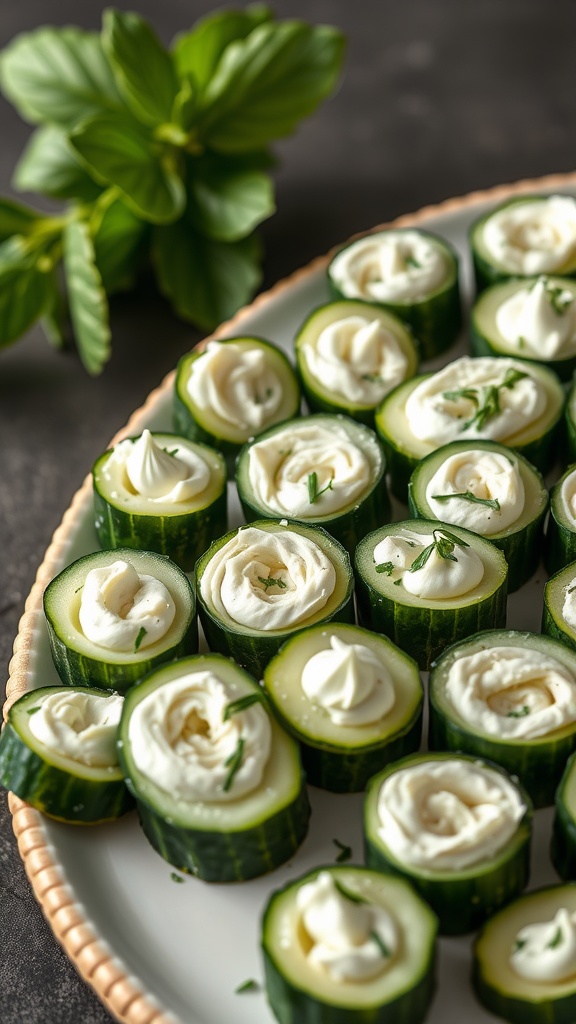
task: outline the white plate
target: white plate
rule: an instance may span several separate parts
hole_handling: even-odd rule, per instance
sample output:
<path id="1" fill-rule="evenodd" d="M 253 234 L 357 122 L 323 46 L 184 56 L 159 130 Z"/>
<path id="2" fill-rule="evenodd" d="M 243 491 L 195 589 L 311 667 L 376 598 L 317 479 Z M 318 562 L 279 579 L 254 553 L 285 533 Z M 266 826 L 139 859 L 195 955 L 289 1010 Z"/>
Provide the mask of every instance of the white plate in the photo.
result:
<path id="1" fill-rule="evenodd" d="M 51 822 L 12 796 L 11 801 L 20 848 L 31 881 L 54 931 L 82 973 L 116 1017 L 127 1024 L 270 1024 L 274 1020 L 263 993 L 236 995 L 234 989 L 248 978 L 263 978 L 259 947 L 259 918 L 269 892 L 310 867 L 336 859 L 333 838 L 352 846 L 356 863 L 362 861 L 361 797 L 333 795 L 311 790 L 313 813 L 309 835 L 294 860 L 267 877 L 236 885 L 210 885 L 191 878 L 175 885 L 170 868 L 147 844 L 134 813 L 111 825 L 83 829 Z M 11 701 L 25 689 L 59 683 L 51 659 L 41 607 L 41 593 L 46 582 L 70 561 L 97 547 L 91 519 L 91 488 L 87 482 L 75 498 L 42 565 L 22 623 L 8 691 Z M 293 276 L 239 314 L 220 334 L 252 334 L 273 340 L 290 350 L 295 331 L 313 308 L 327 299 L 323 259 Z M 419 224 L 451 241 L 462 254 L 466 297 L 471 293 L 471 272 L 466 242 L 467 227 L 476 217 L 513 192 L 562 190 L 576 194 L 576 176 L 562 176 L 500 189 L 449 202 L 400 219 L 400 225 Z M 438 993 L 428 1016 L 429 1024 L 489 1024 L 495 1020 L 474 1001 L 469 982 L 471 938 L 441 940 Z M 510 603 L 509 626 L 539 630 L 543 575 L 539 572 Z M 171 375 L 134 416 L 124 433 L 136 433 L 145 426 L 170 430 Z M 533 885 L 557 880 L 547 857 L 552 813 L 544 810 L 536 815 Z M 231 526 L 240 521 L 236 505 Z"/>

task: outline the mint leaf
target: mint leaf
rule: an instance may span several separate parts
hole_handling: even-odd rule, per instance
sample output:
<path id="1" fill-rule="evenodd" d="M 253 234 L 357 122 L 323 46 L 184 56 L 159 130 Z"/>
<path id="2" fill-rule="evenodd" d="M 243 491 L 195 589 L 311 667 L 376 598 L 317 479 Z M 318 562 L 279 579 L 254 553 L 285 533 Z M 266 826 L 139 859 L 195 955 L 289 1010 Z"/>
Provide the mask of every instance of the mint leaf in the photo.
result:
<path id="1" fill-rule="evenodd" d="M 47 215 L 6 198 L 0 198 L 0 244 L 15 235 L 28 235 L 33 233 Z"/>
<path id="2" fill-rule="evenodd" d="M 44 334 L 51 346 L 58 350 L 63 350 L 68 347 L 69 337 L 69 331 L 67 331 L 67 305 L 60 289 L 57 270 L 55 269 L 48 277 L 49 296 L 47 307 L 41 317 L 40 324 Z"/>
<path id="3" fill-rule="evenodd" d="M 387 562 L 381 563 L 375 565 L 375 571 L 380 574 L 385 574 L 388 576 L 392 575 L 395 567 L 391 560 Z"/>
<path id="4" fill-rule="evenodd" d="M 188 204 L 186 216 L 193 226 L 210 238 L 226 242 L 232 242 L 249 235 L 259 223 L 272 215 L 275 210 L 273 187 L 269 176 L 261 171 L 248 168 L 240 161 L 208 156 L 191 162 L 187 180 Z"/>
<path id="5" fill-rule="evenodd" d="M 17 236 L 0 244 L 0 347 L 10 344 L 27 331 L 48 307 L 50 300 L 50 292 L 51 280 L 49 274 L 51 267 L 41 269 L 40 252 L 29 253 Z"/>
<path id="6" fill-rule="evenodd" d="M 252 979 L 248 979 L 242 983 L 234 990 L 235 994 L 243 994 L 249 992 L 260 992 L 260 985 L 256 980 Z"/>
<path id="7" fill-rule="evenodd" d="M 76 342 L 81 360 L 88 372 L 95 375 L 101 372 L 110 355 L 110 330 L 108 322 L 108 306 L 100 275 L 96 267 L 94 249 L 87 224 L 79 221 L 73 221 L 66 226 L 63 236 L 64 246 L 64 266 L 70 311 Z"/>
<path id="8" fill-rule="evenodd" d="M 153 236 L 152 254 L 158 285 L 163 294 L 170 299 L 177 314 L 208 331 L 230 317 L 251 297 L 261 278 L 258 241 L 253 235 L 236 243 L 225 243 L 208 240 L 195 233 L 181 221 L 173 225 L 156 229 Z"/>
<path id="9" fill-rule="evenodd" d="M 50 125 L 40 128 L 32 135 L 15 169 L 13 180 L 14 187 L 21 191 L 35 191 L 54 198 L 75 198 L 90 202 L 97 198 L 103 189 L 90 176 L 71 147 L 63 130 L 57 126 Z"/>
<path id="10" fill-rule="evenodd" d="M 96 229 L 93 236 L 96 263 L 102 278 L 103 285 L 108 295 L 131 287 L 134 282 L 139 265 L 144 243 L 147 237 L 148 227 L 121 199 L 117 199 L 106 208 Z"/>
<path id="11" fill-rule="evenodd" d="M 145 124 L 156 125 L 171 121 L 174 100 L 179 90 L 179 84 L 171 58 L 148 23 L 137 14 L 108 9 L 103 14 L 102 44 L 115 76 L 118 88 L 134 115 Z"/>
<path id="12" fill-rule="evenodd" d="M 173 221 L 179 217 L 185 207 L 185 193 L 182 181 L 169 164 L 167 155 L 163 158 L 150 132 L 129 115 L 101 114 L 84 121 L 70 136 L 71 143 L 90 170 L 99 181 L 117 186 L 121 191 L 126 202 L 138 216 L 154 223 L 165 223 Z"/>
<path id="13" fill-rule="evenodd" d="M 178 35 L 174 40 L 173 52 L 176 68 L 180 76 L 190 75 L 198 87 L 203 90 L 211 80 L 226 48 L 234 41 L 244 39 L 260 24 L 271 19 L 272 14 L 269 8 L 263 4 L 249 5 L 244 11 L 219 11 L 206 17 L 197 23 L 192 31 Z"/>
<path id="14" fill-rule="evenodd" d="M 185 78 L 181 83 L 180 88 L 174 100 L 171 118 L 172 122 L 183 130 L 188 131 L 192 127 L 197 111 L 197 90 L 195 85 L 191 79 Z"/>
<path id="15" fill-rule="evenodd" d="M 120 110 L 124 106 L 103 51 L 99 35 L 71 27 L 63 28 L 41 27 L 34 32 L 18 35 L 0 55 L 0 86 L 4 94 L 14 105 L 24 119 L 33 123 L 47 122 L 70 128 L 86 117 L 101 111 Z"/>
<path id="16" fill-rule="evenodd" d="M 268 145 L 272 140 L 291 134 L 300 119 L 311 113 L 333 89 L 341 66 L 344 42 L 342 34 L 328 26 L 312 27 L 302 22 L 265 23 L 257 27 L 244 39 L 230 43 L 224 52 L 206 89 L 204 97 L 205 109 L 198 117 L 197 132 L 200 140 L 215 150 L 223 152 L 240 152 Z"/>

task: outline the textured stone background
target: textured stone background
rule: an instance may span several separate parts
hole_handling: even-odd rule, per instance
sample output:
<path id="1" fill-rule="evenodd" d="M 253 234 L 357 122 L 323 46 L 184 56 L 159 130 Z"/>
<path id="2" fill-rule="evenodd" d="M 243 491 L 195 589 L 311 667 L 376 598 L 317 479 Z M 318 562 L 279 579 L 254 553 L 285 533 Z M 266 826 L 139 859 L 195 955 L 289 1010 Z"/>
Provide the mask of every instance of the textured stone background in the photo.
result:
<path id="1" fill-rule="evenodd" d="M 339 94 L 277 150 L 283 163 L 277 174 L 278 214 L 264 227 L 267 285 L 359 230 L 432 202 L 498 183 L 576 168 L 576 95 L 574 91 L 574 49 L 576 6 L 572 0 L 468 0 L 316 0 L 312 3 L 277 0 L 277 15 L 336 23 L 348 33 L 349 45 L 346 69 Z M 4 680 L 19 616 L 50 536 L 93 461 L 121 425 L 196 338 L 192 329 L 174 320 L 164 302 L 144 288 L 112 302 L 114 356 L 102 378 L 90 380 L 73 357 L 56 355 L 36 331 L 0 356 L 0 674 Z M 16 850 L 4 793 L 0 793 L 0 1021 L 4 1024 L 105 1024 L 112 1019 L 77 975 L 54 940 L 33 899 Z M 92 0 L 3 0 L 0 24 L 0 47 L 17 33 L 45 23 L 99 26 L 102 6 Z M 131 6 L 150 18 L 165 41 L 217 5 L 201 0 L 140 0 Z M 0 191 L 9 192 L 12 170 L 29 130 L 6 103 L 0 99 Z"/>

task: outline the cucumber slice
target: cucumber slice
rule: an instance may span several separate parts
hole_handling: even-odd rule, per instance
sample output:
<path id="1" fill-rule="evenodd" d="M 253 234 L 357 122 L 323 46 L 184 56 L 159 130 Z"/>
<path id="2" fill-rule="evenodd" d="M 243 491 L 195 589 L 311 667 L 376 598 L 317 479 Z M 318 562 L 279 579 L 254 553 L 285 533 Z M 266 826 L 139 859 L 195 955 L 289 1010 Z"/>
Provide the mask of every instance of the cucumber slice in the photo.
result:
<path id="1" fill-rule="evenodd" d="M 497 315 L 502 305 L 518 294 L 536 286 L 541 279 L 536 277 L 531 277 L 521 280 L 514 280 L 497 283 L 488 288 L 481 294 L 472 308 L 470 330 L 471 346 L 473 354 L 477 356 L 496 356 L 513 357 L 537 364 L 542 363 L 554 370 L 562 381 L 571 380 L 576 364 L 576 336 L 569 338 L 554 354 L 539 353 L 534 344 L 530 344 L 520 334 L 511 340 L 503 334 L 498 324 Z M 557 276 L 547 276 L 545 280 L 547 289 L 552 295 L 559 290 L 571 294 L 576 299 L 576 282 Z M 552 331 L 563 323 L 559 316 L 557 324 L 552 325 Z"/>
<path id="2" fill-rule="evenodd" d="M 511 278 L 523 278 L 533 275 L 536 271 L 534 267 L 524 274 L 516 262 L 497 258 L 492 254 L 487 246 L 485 236 L 487 227 L 495 216 L 500 216 L 503 211 L 535 210 L 539 203 L 544 209 L 550 200 L 564 200 L 573 207 L 575 198 L 568 196 L 523 195 L 509 200 L 499 205 L 475 221 L 470 228 L 470 244 L 472 253 L 476 285 L 479 292 L 491 284 Z M 560 255 L 555 264 L 538 267 L 541 272 L 551 272 L 559 276 L 576 277 L 576 235 L 564 255 Z M 547 252 L 551 243 L 545 239 L 540 249 L 533 250 L 535 254 L 540 253 L 545 256 L 553 254 Z M 520 241 L 519 250 L 525 253 L 530 250 L 530 244 Z M 571 212 L 570 220 L 574 221 L 575 213 Z"/>
<path id="3" fill-rule="evenodd" d="M 544 561 L 547 572 L 552 575 L 576 559 L 576 518 L 572 512 L 569 502 L 571 497 L 576 494 L 576 468 L 571 466 L 554 486 L 550 493 L 550 515 L 547 522 L 544 552 Z"/>
<path id="4" fill-rule="evenodd" d="M 576 649 L 576 626 L 567 621 L 565 611 L 565 605 L 576 586 L 576 563 L 572 562 L 551 577 L 545 585 L 544 590 L 544 603 L 542 623 L 542 632 L 562 642 L 572 649 Z"/>
<path id="5" fill-rule="evenodd" d="M 372 429 L 345 416 L 317 414 L 313 416 L 287 421 L 260 434 L 241 449 L 236 466 L 236 483 L 245 518 L 248 522 L 285 515 L 294 521 L 323 527 L 351 553 L 361 537 L 390 517 L 390 506 L 385 478 L 385 459 L 381 444 Z"/>
<path id="6" fill-rule="evenodd" d="M 461 934 L 474 929 L 499 907 L 519 894 L 528 883 L 532 812 L 529 796 L 498 765 L 460 754 L 428 753 L 405 758 L 387 767 L 371 779 L 367 786 L 364 810 L 365 861 L 368 867 L 408 879 L 438 915 L 441 934 Z M 504 826 L 496 844 L 495 804 L 489 802 L 492 825 L 474 861 L 474 845 L 469 842 L 473 809 L 487 806 L 482 790 L 469 790 L 465 786 L 466 771 L 472 771 L 476 780 L 483 779 L 486 789 L 494 787 L 494 792 L 503 792 L 516 809 L 517 817 Z M 400 855 L 383 836 L 379 807 L 382 787 L 397 774 L 399 779 L 394 780 L 401 798 L 398 833 L 406 835 L 410 851 Z M 434 843 L 460 844 L 460 833 L 463 837 L 462 868 L 440 858 L 443 867 L 438 867 L 432 847 Z M 441 776 L 435 783 L 434 774 L 445 769 L 447 765 L 458 783 Z M 420 780 L 411 793 L 409 778 L 423 768 Z M 447 796 L 453 801 L 442 808 L 433 802 Z M 416 863 L 416 849 L 420 850 L 422 863 Z"/>
<path id="7" fill-rule="evenodd" d="M 44 592 L 44 606 L 52 656 L 59 675 L 65 684 L 73 686 L 96 685 L 123 692 L 156 665 L 198 650 L 198 638 L 194 592 L 185 574 L 165 556 L 152 552 L 121 548 L 111 551 L 95 552 L 76 560 L 53 579 Z M 174 618 L 166 634 L 148 647 L 134 642 L 135 649 L 128 652 L 110 650 L 89 640 L 80 626 L 79 615 L 83 587 L 87 576 L 91 570 L 110 566 L 118 560 L 127 562 L 135 568 L 139 575 L 149 575 L 159 580 L 168 590 L 176 607 Z"/>
<path id="8" fill-rule="evenodd" d="M 420 375 L 399 386 L 385 398 L 377 410 L 375 418 L 375 427 L 384 445 L 390 476 L 390 486 L 393 494 L 406 503 L 406 494 L 410 477 L 419 461 L 437 449 L 438 445 L 417 438 L 411 429 L 406 414 L 406 403 L 410 395 L 424 380 L 429 379 L 433 375 Z M 548 472 L 555 459 L 555 441 L 557 429 L 561 419 L 565 401 L 564 391 L 558 377 L 550 370 L 540 365 L 517 362 L 518 369 L 537 379 L 546 397 L 546 409 L 534 421 L 518 432 L 499 439 L 500 443 L 512 448 L 527 459 L 542 473 Z M 461 421 L 455 417 L 453 440 L 458 440 L 462 429 Z M 468 438 L 471 445 L 477 443 L 475 438 Z"/>
<path id="9" fill-rule="evenodd" d="M 104 764 L 94 765 L 67 755 L 58 743 L 49 744 L 38 738 L 31 729 L 33 715 L 40 713 L 42 705 L 47 699 L 59 695 L 75 695 L 70 687 L 42 687 L 25 694 L 10 707 L 5 726 L 0 736 L 0 783 L 37 809 L 51 817 L 73 824 L 92 824 L 117 818 L 133 806 L 133 801 L 124 783 L 123 775 L 115 755 Z M 106 701 L 114 696 L 107 691 L 85 686 L 80 692 L 84 696 Z M 80 716 L 76 710 L 75 728 Z"/>
<path id="10" fill-rule="evenodd" d="M 285 729 L 299 741 L 306 775 L 310 783 L 333 792 L 355 792 L 363 790 L 369 778 L 384 765 L 418 749 L 421 740 L 423 689 L 416 662 L 384 637 L 352 625 L 332 624 L 309 627 L 286 642 L 264 671 L 264 685 L 277 716 Z M 330 650 L 333 637 L 347 646 L 358 645 L 372 653 L 384 669 L 379 679 L 389 680 L 393 693 L 393 703 L 380 717 L 365 724 L 340 724 L 334 721 L 327 708 L 309 698 L 302 687 L 302 675 L 305 667 L 318 652 Z M 356 667 L 350 669 L 360 681 L 365 680 L 371 668 L 359 661 Z M 347 685 L 345 704 L 349 702 L 349 690 Z M 363 700 L 368 700 L 371 694 L 367 693 Z M 351 680 L 347 674 L 346 685 Z"/>
<path id="11" fill-rule="evenodd" d="M 572 754 L 567 762 L 555 795 L 555 812 L 551 845 L 551 856 L 552 862 L 559 876 L 565 881 L 576 878 L 576 754 Z"/>
<path id="12" fill-rule="evenodd" d="M 395 386 L 416 373 L 419 361 L 417 345 L 410 331 L 401 320 L 380 306 L 356 300 L 331 302 L 315 310 L 300 328 L 295 340 L 296 362 L 304 394 L 309 407 L 313 412 L 342 413 L 373 427 L 375 409 L 384 396 Z M 383 336 L 378 344 L 365 341 L 367 352 L 354 345 L 354 335 L 359 331 L 366 333 L 374 324 L 378 324 Z M 322 345 L 329 333 L 334 335 L 333 349 L 326 353 Z"/>
<path id="13" fill-rule="evenodd" d="M 374 554 L 376 547 L 387 538 L 406 534 L 409 547 L 415 543 L 414 535 L 430 536 L 430 541 L 446 535 L 446 529 L 436 521 L 415 519 L 387 525 L 369 534 L 357 547 L 355 558 L 359 622 L 365 627 L 385 634 L 403 650 L 415 656 L 421 669 L 428 669 L 432 661 L 449 645 L 483 629 L 504 627 L 506 614 L 507 568 L 503 554 L 490 542 L 467 530 L 450 525 L 449 535 L 459 538 L 463 550 L 467 548 L 482 561 L 483 575 L 477 584 L 461 596 L 442 598 L 423 598 L 408 592 L 398 569 L 377 569 Z M 453 549 L 447 555 L 452 564 L 460 549 Z M 419 555 L 420 548 L 416 547 L 415 558 Z"/>
<path id="14" fill-rule="evenodd" d="M 214 543 L 198 561 L 196 568 L 196 590 L 201 623 L 210 649 L 232 657 L 239 664 L 257 678 L 261 678 L 265 666 L 277 652 L 284 641 L 302 628 L 321 622 L 335 621 L 353 622 L 353 575 L 349 557 L 344 548 L 321 528 L 286 521 L 260 520 L 247 527 L 232 531 Z M 266 534 L 281 535 L 286 531 L 301 537 L 312 546 L 312 554 L 323 562 L 326 558 L 335 572 L 335 586 L 323 604 L 308 615 L 302 615 L 290 625 L 260 628 L 242 624 L 231 616 L 224 606 L 217 607 L 210 592 L 211 578 L 217 569 L 227 575 L 231 564 L 235 572 L 240 564 L 239 559 L 230 555 L 242 541 L 242 531 L 255 529 Z M 285 564 L 264 564 L 261 560 L 261 552 L 250 544 L 240 554 L 242 576 L 250 590 L 258 590 L 257 599 L 266 603 L 268 587 L 261 579 L 287 578 L 288 582 L 285 587 L 270 587 L 280 599 L 311 578 L 312 570 L 303 570 L 304 574 L 291 583 L 289 579 L 289 570 Z M 270 604 L 270 612 L 278 602 L 273 600 Z M 226 547 L 224 555 L 218 554 Z"/>
<path id="15" fill-rule="evenodd" d="M 576 459 L 576 382 L 573 382 L 568 392 L 565 408 L 564 417 L 565 423 L 566 449 L 564 463 L 573 463 Z"/>
<path id="16" fill-rule="evenodd" d="M 453 523 L 462 525 L 485 537 L 504 553 L 508 566 L 508 591 L 514 592 L 530 578 L 539 562 L 544 520 L 548 505 L 548 493 L 541 475 L 524 457 L 495 442 L 478 440 L 472 443 L 468 441 L 455 441 L 441 447 L 418 463 L 411 476 L 408 491 L 409 512 L 414 516 L 431 519 L 437 518 L 448 524 Z M 524 490 L 517 518 L 503 529 L 492 532 L 499 516 L 499 511 L 484 505 L 482 518 L 474 527 L 466 525 L 466 511 L 472 509 L 477 515 L 481 505 L 456 499 L 442 501 L 442 517 L 432 508 L 427 493 L 430 481 L 450 457 L 465 454 L 470 465 L 469 476 L 473 475 L 473 467 L 476 452 L 497 455 L 517 469 Z M 468 482 L 455 490 L 470 494 Z M 480 485 L 478 492 L 484 493 Z"/>
<path id="17" fill-rule="evenodd" d="M 460 332 L 462 321 L 458 274 L 458 256 L 446 241 L 431 233 L 410 228 L 379 231 L 363 237 L 342 248 L 328 266 L 328 281 L 331 294 L 337 300 L 359 299 L 385 308 L 411 326 L 425 360 L 435 357 L 452 345 Z M 390 245 L 395 249 L 390 270 L 384 270 L 382 255 L 390 250 Z"/>
<path id="18" fill-rule="evenodd" d="M 519 779 L 536 807 L 552 805 L 556 788 L 562 775 L 567 759 L 576 748 L 576 720 L 554 726 L 540 735 L 514 738 L 487 730 L 479 719 L 481 714 L 493 710 L 499 693 L 509 696 L 509 718 L 528 720 L 531 705 L 537 712 L 539 695 L 556 704 L 558 692 L 554 685 L 547 689 L 538 679 L 531 681 L 518 678 L 517 683 L 499 691 L 487 681 L 485 690 L 475 691 L 480 679 L 491 671 L 495 658 L 481 660 L 481 652 L 505 651 L 511 648 L 551 660 L 567 671 L 568 680 L 576 687 L 576 655 L 563 644 L 548 637 L 528 632 L 488 630 L 470 637 L 449 648 L 432 667 L 429 684 L 430 711 L 429 724 L 429 746 L 431 750 L 458 751 L 493 760 Z M 474 723 L 458 709 L 450 695 L 449 679 L 456 662 L 466 659 L 467 692 L 478 696 L 474 708 L 477 717 Z M 501 713 L 501 724 L 506 722 L 505 708 Z M 480 655 L 474 663 L 469 661 L 474 655 Z M 573 705 L 574 695 L 566 698 Z M 517 671 L 510 666 L 509 671 Z"/>
<path id="19" fill-rule="evenodd" d="M 437 923 L 434 915 L 407 883 L 397 878 L 387 877 L 365 868 L 348 866 L 344 867 L 317 868 L 273 893 L 265 909 L 262 925 L 262 944 L 268 999 L 279 1024 L 418 1024 L 425 1019 L 435 988 L 435 946 Z M 353 900 L 361 900 L 388 913 L 395 923 L 399 940 L 398 950 L 391 963 L 380 976 L 356 981 L 334 981 L 327 972 L 312 965 L 307 956 L 311 939 L 298 921 L 297 898 L 302 887 L 315 881 L 321 872 L 327 872 Z"/>
<path id="20" fill-rule="evenodd" d="M 576 973 L 561 981 L 547 981 L 520 976 L 510 963 L 510 956 L 521 930 L 531 925 L 552 921 L 560 909 L 567 908 L 573 915 L 576 911 L 576 885 L 558 885 L 539 889 L 524 895 L 500 911 L 492 920 L 488 921 L 479 935 L 474 947 L 473 984 L 478 999 L 489 1012 L 514 1024 L 571 1024 L 576 1018 Z M 539 966 L 536 959 L 533 966 Z"/>
<path id="21" fill-rule="evenodd" d="M 150 843 L 168 862 L 207 881 L 223 882 L 245 880 L 272 870 L 292 856 L 306 834 L 310 812 L 297 745 L 270 715 L 271 743 L 260 784 L 248 792 L 228 799 L 186 798 L 160 784 L 163 775 L 166 753 L 175 742 L 184 752 L 176 759 L 180 778 L 191 778 L 196 763 L 190 733 L 195 735 L 203 730 L 207 741 L 214 733 L 185 693 L 179 704 L 184 707 L 176 739 L 163 738 L 162 723 L 154 726 L 153 695 L 168 703 L 172 727 L 178 724 L 176 699 L 171 697 L 171 689 L 187 677 L 211 673 L 225 686 L 233 702 L 252 697 L 266 708 L 266 700 L 258 684 L 231 661 L 218 655 L 200 655 L 177 661 L 153 671 L 127 693 L 119 733 L 119 756 L 128 787 L 135 797 L 142 826 Z M 157 749 L 152 749 L 154 779 L 142 769 L 135 741 L 143 742 L 138 730 L 138 708 L 148 698 L 148 710 L 144 712 L 152 723 L 150 732 L 159 737 Z M 219 767 L 216 737 L 207 754 L 213 771 Z M 239 708 L 233 717 L 240 719 L 243 713 Z M 240 723 L 239 730 L 244 735 L 245 725 Z"/>
<path id="22" fill-rule="evenodd" d="M 209 473 L 208 483 L 200 492 L 187 500 L 166 502 L 158 498 L 150 499 L 136 493 L 126 473 L 126 462 L 137 437 L 126 439 L 100 456 L 93 467 L 95 526 L 101 548 L 114 548 L 124 547 L 155 551 L 167 556 L 186 572 L 192 571 L 196 560 L 227 527 L 227 477 L 225 460 L 219 452 L 174 434 L 153 433 L 154 442 L 170 454 L 189 453 L 191 458 L 201 459 Z"/>
<path id="23" fill-rule="evenodd" d="M 234 468 L 234 460 L 241 446 L 251 437 L 275 423 L 297 416 L 300 408 L 300 389 L 295 372 L 284 352 L 270 342 L 254 337 L 238 337 L 209 342 L 208 347 L 194 350 L 180 359 L 176 372 L 174 402 L 174 421 L 176 430 L 191 440 L 206 444 L 219 450 L 226 457 L 231 475 Z M 227 362 L 214 373 L 214 378 L 203 382 L 197 387 L 202 403 L 190 390 L 191 381 L 202 360 L 206 360 L 213 351 L 226 354 Z M 245 370 L 243 361 L 248 358 L 256 361 L 256 365 Z"/>

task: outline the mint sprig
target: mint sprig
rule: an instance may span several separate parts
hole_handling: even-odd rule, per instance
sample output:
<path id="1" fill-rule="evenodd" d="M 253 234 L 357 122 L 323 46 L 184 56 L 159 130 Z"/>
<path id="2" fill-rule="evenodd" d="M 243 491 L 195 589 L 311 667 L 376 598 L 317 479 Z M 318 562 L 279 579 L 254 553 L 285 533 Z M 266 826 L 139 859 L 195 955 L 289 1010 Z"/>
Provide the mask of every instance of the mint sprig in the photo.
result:
<path id="1" fill-rule="evenodd" d="M 456 546 L 469 547 L 469 544 L 449 531 L 442 528 L 442 530 L 433 530 L 433 539 L 431 543 L 423 549 L 411 564 L 408 570 L 410 572 L 415 572 L 423 568 L 434 551 L 442 559 L 458 562 L 457 558 L 453 553 Z"/>
<path id="2" fill-rule="evenodd" d="M 0 55 L 0 88 L 24 119 L 37 126 L 14 173 L 14 186 L 65 202 L 64 208 L 53 215 L 0 198 L 0 348 L 14 341 L 39 319 L 51 343 L 65 348 L 67 325 L 70 320 L 80 357 L 89 373 L 100 373 L 111 354 L 108 297 L 132 285 L 146 255 L 150 256 L 159 288 L 181 317 L 208 331 L 251 297 L 261 278 L 261 250 L 255 229 L 275 211 L 269 145 L 288 135 L 333 91 L 341 68 L 344 40 L 335 28 L 275 20 L 270 9 L 260 4 L 208 15 L 165 48 L 149 23 L 137 14 L 107 8 L 100 34 L 75 28 L 43 27 L 16 37 Z"/>
<path id="3" fill-rule="evenodd" d="M 480 432 L 488 420 L 493 418 L 501 412 L 500 400 L 500 393 L 504 390 L 512 390 L 517 383 L 529 375 L 525 372 L 512 368 L 508 368 L 502 381 L 498 384 L 484 386 L 480 389 L 472 387 L 443 392 L 443 397 L 451 401 L 458 401 L 463 398 L 469 400 L 477 407 L 473 416 L 464 422 L 461 428 L 462 432 L 474 425 Z"/>
<path id="4" fill-rule="evenodd" d="M 433 499 L 441 502 L 445 502 L 457 498 L 473 503 L 482 505 L 496 511 L 500 511 L 500 503 L 498 499 L 484 499 L 477 496 L 472 492 L 468 490 L 464 492 L 457 492 L 440 495 L 431 495 Z"/>

